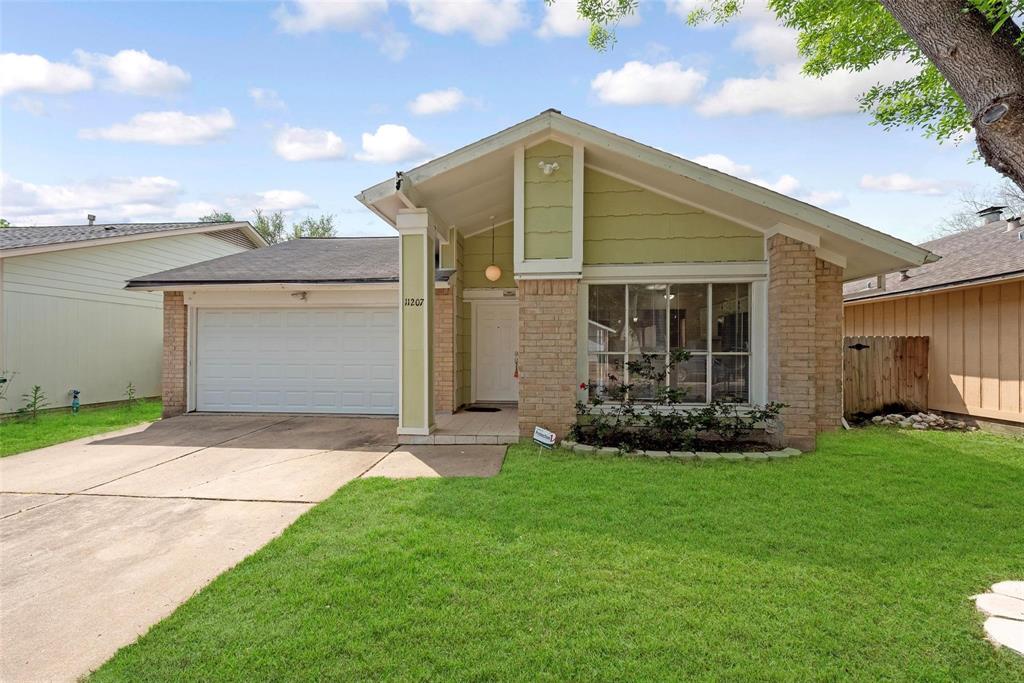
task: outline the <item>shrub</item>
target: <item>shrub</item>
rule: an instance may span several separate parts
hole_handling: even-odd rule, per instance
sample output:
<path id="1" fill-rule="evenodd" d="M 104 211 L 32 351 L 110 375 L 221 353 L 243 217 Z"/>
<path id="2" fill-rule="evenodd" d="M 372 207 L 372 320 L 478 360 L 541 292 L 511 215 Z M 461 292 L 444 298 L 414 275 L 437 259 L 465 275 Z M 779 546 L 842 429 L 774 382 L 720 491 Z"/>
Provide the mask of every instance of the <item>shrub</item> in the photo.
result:
<path id="1" fill-rule="evenodd" d="M 707 449 L 720 449 L 747 439 L 759 423 L 772 424 L 786 405 L 777 402 L 740 408 L 737 404 L 716 401 L 700 406 L 682 406 L 687 391 L 666 386 L 665 379 L 675 366 L 689 359 L 690 355 L 687 351 L 676 351 L 671 354 L 661 368 L 662 354 L 641 354 L 640 359 L 626 362 L 631 382 L 623 383 L 615 375 L 609 375 L 605 385 L 580 384 L 592 394 L 587 402 L 577 402 L 577 420 L 571 430 L 571 437 L 580 442 L 623 449 L 692 450 L 698 443 Z"/>
<path id="2" fill-rule="evenodd" d="M 26 401 L 25 406 L 17 410 L 17 414 L 19 417 L 33 421 L 37 419 L 39 411 L 47 407 L 49 403 L 40 385 L 34 385 L 28 393 L 22 395 L 22 399 Z"/>
<path id="3" fill-rule="evenodd" d="M 133 383 L 129 381 L 123 395 L 125 398 L 127 408 L 132 409 L 137 405 L 139 401 L 135 387 Z"/>

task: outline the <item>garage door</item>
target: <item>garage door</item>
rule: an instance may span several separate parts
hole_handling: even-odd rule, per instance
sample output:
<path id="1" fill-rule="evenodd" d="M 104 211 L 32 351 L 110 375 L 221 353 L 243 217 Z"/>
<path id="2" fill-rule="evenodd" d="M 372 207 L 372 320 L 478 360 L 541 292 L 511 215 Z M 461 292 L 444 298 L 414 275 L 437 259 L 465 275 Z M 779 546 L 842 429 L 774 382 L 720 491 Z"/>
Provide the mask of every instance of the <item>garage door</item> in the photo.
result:
<path id="1" fill-rule="evenodd" d="M 376 414 L 396 414 L 398 401 L 398 348 L 397 309 L 340 308 L 304 309 L 200 309 L 198 313 L 196 361 L 196 404 L 199 411 L 243 411 Z"/>

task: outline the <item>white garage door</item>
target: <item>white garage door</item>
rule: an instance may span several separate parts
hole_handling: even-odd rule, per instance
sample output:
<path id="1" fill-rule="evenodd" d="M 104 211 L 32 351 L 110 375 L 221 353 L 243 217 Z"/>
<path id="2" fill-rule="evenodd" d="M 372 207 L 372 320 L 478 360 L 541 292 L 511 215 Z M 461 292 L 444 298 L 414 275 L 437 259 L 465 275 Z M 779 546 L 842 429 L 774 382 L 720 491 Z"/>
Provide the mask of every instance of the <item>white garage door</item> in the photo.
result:
<path id="1" fill-rule="evenodd" d="M 231 411 L 385 414 L 398 413 L 398 326 L 397 308 L 279 309 L 200 309 L 198 313 L 196 363 L 196 404 L 199 411 Z"/>

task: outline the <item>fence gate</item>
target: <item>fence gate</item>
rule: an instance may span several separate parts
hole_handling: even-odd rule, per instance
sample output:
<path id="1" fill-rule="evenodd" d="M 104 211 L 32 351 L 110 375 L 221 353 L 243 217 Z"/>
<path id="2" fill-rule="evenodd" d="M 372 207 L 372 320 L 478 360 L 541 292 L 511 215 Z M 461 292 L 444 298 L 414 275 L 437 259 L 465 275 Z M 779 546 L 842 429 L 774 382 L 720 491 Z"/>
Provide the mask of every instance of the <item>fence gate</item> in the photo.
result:
<path id="1" fill-rule="evenodd" d="M 844 338 L 844 415 L 848 418 L 855 415 L 876 413 L 892 407 L 920 411 L 927 410 L 928 386 L 928 336 L 855 336 Z"/>

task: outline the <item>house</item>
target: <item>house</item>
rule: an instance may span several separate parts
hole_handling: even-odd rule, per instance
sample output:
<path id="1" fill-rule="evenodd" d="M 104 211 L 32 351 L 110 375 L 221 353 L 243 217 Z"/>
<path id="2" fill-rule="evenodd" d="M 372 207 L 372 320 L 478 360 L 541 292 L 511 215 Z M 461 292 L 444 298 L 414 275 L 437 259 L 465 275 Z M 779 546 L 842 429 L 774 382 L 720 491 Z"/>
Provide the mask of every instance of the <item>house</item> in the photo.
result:
<path id="1" fill-rule="evenodd" d="M 1000 206 L 981 211 L 983 222 L 981 226 L 924 243 L 922 247 L 942 257 L 940 261 L 846 284 L 844 295 L 844 329 L 846 335 L 929 336 L 929 368 L 928 409 L 1024 426 L 1024 231 L 1019 218 L 1002 219 Z"/>
<path id="2" fill-rule="evenodd" d="M 7 228 L 0 231 L 0 370 L 8 377 L 7 400 L 0 405 L 0 413 L 13 411 L 22 405 L 21 396 L 39 384 L 52 407 L 69 406 L 73 389 L 79 390 L 82 405 L 123 400 L 129 381 L 139 397 L 161 395 L 162 305 L 159 294 L 124 290 L 125 281 L 138 275 L 265 246 L 265 242 L 248 223 L 94 224 L 90 215 L 90 224 Z"/>
<path id="3" fill-rule="evenodd" d="M 665 379 L 686 390 L 690 404 L 722 399 L 743 404 L 785 401 L 783 442 L 812 449 L 818 432 L 836 427 L 841 419 L 842 281 L 923 265 L 933 257 L 928 251 L 807 204 L 548 110 L 523 122 L 363 190 L 356 198 L 398 232 L 393 238 L 302 241 L 131 281 L 129 287 L 165 291 L 165 410 L 308 411 L 397 414 L 400 441 L 430 444 L 440 419 L 476 403 L 517 406 L 518 434 L 529 435 L 539 425 L 563 435 L 575 418 L 576 401 L 587 397 L 581 386 L 626 376 L 625 360 L 641 352 L 664 354 L 683 347 L 693 354 L 685 366 Z M 258 261 L 281 259 L 282 267 Z"/>

